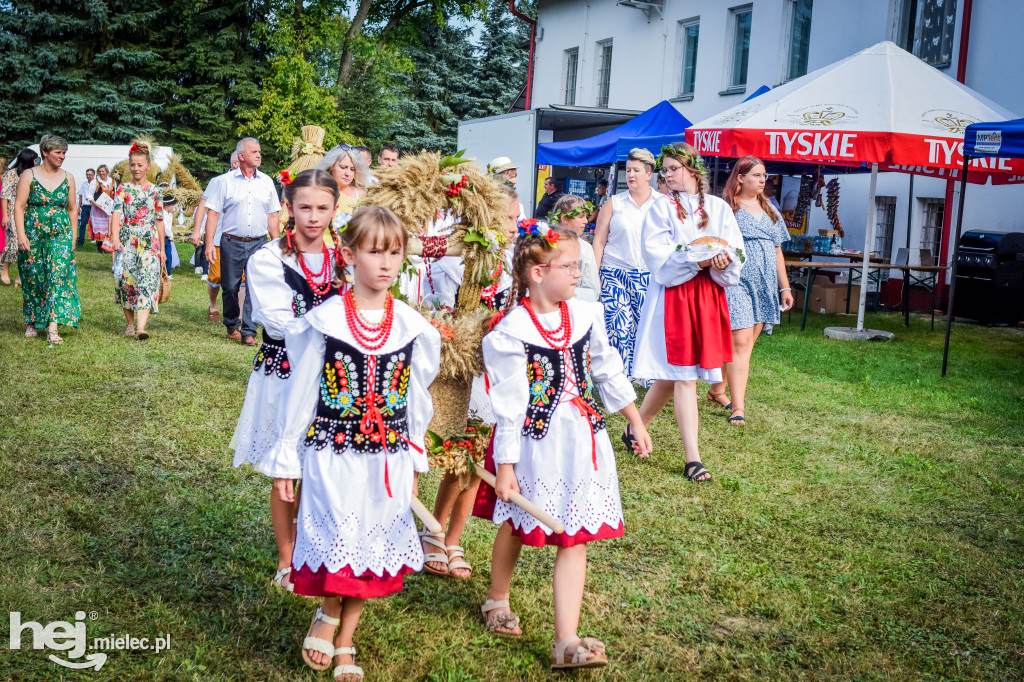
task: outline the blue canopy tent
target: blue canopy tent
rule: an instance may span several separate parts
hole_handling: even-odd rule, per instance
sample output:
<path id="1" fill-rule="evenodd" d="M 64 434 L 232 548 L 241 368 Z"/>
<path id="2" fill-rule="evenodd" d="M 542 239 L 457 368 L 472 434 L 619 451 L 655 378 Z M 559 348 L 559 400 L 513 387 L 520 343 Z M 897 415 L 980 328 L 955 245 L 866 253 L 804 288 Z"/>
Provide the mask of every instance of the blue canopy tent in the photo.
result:
<path id="1" fill-rule="evenodd" d="M 617 160 L 616 145 L 621 137 L 654 136 L 680 132 L 692 125 L 669 101 L 663 101 L 653 107 L 639 114 L 629 121 L 609 131 L 585 139 L 538 144 L 536 163 L 563 166 L 587 166 L 611 164 Z"/>
<path id="2" fill-rule="evenodd" d="M 969 161 L 973 158 L 986 157 L 1009 158 L 1024 158 L 1024 118 L 1000 122 L 989 123 L 985 122 L 972 124 L 966 127 L 963 154 L 963 171 L 961 175 L 961 184 L 950 277 L 947 318 L 941 376 L 946 375 L 956 281 L 959 250 Z"/>
<path id="3" fill-rule="evenodd" d="M 642 148 L 648 150 L 657 157 L 661 152 L 661 147 L 685 140 L 684 130 L 692 125 L 686 118 L 679 115 L 683 125 L 659 134 L 649 133 L 645 135 L 633 137 L 623 136 L 619 138 L 616 144 L 616 161 L 622 162 L 627 160 L 629 151 L 634 148 Z M 743 101 L 747 101 L 770 91 L 768 86 L 762 85 Z"/>

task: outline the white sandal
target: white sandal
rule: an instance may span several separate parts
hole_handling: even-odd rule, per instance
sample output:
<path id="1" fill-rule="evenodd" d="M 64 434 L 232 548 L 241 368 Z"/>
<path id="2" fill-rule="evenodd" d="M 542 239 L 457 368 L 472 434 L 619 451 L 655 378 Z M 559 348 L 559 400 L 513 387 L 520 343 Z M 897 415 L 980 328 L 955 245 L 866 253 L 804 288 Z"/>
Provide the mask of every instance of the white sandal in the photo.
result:
<path id="1" fill-rule="evenodd" d="M 506 637 L 521 637 L 522 633 L 517 634 L 513 632 L 499 632 L 497 628 L 503 628 L 507 630 L 514 630 L 519 624 L 519 616 L 510 610 L 508 600 L 497 600 L 487 599 L 481 607 L 481 611 L 487 629 L 494 634 Z M 503 608 L 507 610 L 496 611 Z"/>
<path id="2" fill-rule="evenodd" d="M 605 652 L 605 646 L 603 642 L 594 638 L 588 637 L 581 638 L 576 635 L 554 644 L 551 669 L 569 669 L 605 667 L 608 662 Z M 565 659 L 567 654 L 572 654 L 569 663 Z M 595 654 L 592 658 L 588 658 L 591 654 Z"/>
<path id="3" fill-rule="evenodd" d="M 126 327 L 124 334 L 125 337 L 135 337 L 136 333 L 134 325 L 128 324 Z"/>
<path id="4" fill-rule="evenodd" d="M 463 579 L 468 579 L 472 577 L 472 567 L 468 562 L 464 561 L 465 551 L 463 547 L 456 545 L 446 547 L 448 563 L 448 574 L 454 578 Z M 457 569 L 465 569 L 470 571 L 470 575 L 463 577 L 456 576 L 451 572 Z"/>
<path id="5" fill-rule="evenodd" d="M 363 678 L 363 671 L 361 667 L 353 664 L 342 664 L 335 667 L 332 675 L 336 679 L 343 674 L 356 675 L 361 679 Z M 334 649 L 333 656 L 344 655 L 352 655 L 354 660 L 356 652 L 355 647 L 340 647 Z"/>
<path id="6" fill-rule="evenodd" d="M 433 533 L 424 528 L 419 534 L 421 542 L 438 548 L 445 551 L 444 553 L 436 552 L 425 553 L 424 558 L 424 570 L 432 574 L 442 576 L 448 575 L 448 561 L 447 549 L 443 541 L 445 536 L 444 532 Z M 445 570 L 441 571 L 432 568 L 426 565 L 429 562 L 440 563 L 445 564 Z"/>
<path id="7" fill-rule="evenodd" d="M 291 571 L 291 567 L 285 567 L 287 568 L 280 569 L 276 572 L 272 582 L 280 589 L 287 592 L 294 592 L 294 587 L 290 580 L 287 586 L 284 585 L 283 581 L 285 577 L 289 575 Z"/>
<path id="8" fill-rule="evenodd" d="M 315 664 L 309 656 L 307 650 L 315 651 L 328 656 L 333 656 L 334 652 L 333 640 L 337 633 L 337 629 L 340 624 L 340 618 L 329 617 L 323 611 L 318 605 L 312 622 L 302 645 L 302 657 L 308 666 L 317 671 L 323 671 L 330 667 L 332 660 L 324 664 Z M 330 640 L 309 635 L 318 620 L 335 627 Z"/>

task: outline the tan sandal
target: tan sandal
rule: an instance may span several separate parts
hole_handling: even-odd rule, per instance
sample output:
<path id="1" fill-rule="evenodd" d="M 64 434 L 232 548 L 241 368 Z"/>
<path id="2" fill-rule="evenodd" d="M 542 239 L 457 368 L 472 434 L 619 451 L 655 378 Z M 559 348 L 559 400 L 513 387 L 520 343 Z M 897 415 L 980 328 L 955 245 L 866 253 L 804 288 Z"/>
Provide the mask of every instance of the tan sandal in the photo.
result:
<path id="1" fill-rule="evenodd" d="M 573 636 L 555 644 L 553 650 L 551 668 L 557 669 L 597 668 L 606 666 L 608 662 L 605 652 L 605 646 L 603 642 L 594 638 Z"/>
<path id="2" fill-rule="evenodd" d="M 481 607 L 481 612 L 487 629 L 492 633 L 500 636 L 517 638 L 522 636 L 522 633 L 510 632 L 519 626 L 519 616 L 510 610 L 508 600 L 497 600 L 487 599 Z M 498 627 L 509 631 L 499 631 Z"/>
<path id="3" fill-rule="evenodd" d="M 448 573 L 451 577 L 459 579 L 468 579 L 472 577 L 472 566 L 464 560 L 465 552 L 463 547 L 456 545 L 446 547 L 448 563 Z M 469 571 L 471 575 L 463 576 L 457 576 L 453 574 L 453 570 L 464 569 Z"/>
<path id="4" fill-rule="evenodd" d="M 32 325 L 26 326 L 25 334 L 24 334 L 26 338 L 34 338 L 38 336 L 38 332 Z"/>
<path id="5" fill-rule="evenodd" d="M 302 658 L 308 666 L 317 671 L 327 670 L 331 664 L 331 660 L 322 665 L 314 663 L 307 652 L 308 649 L 329 656 L 333 656 L 335 651 L 333 640 L 337 633 L 337 629 L 340 624 L 340 618 L 329 617 L 323 611 L 318 605 L 312 622 L 302 645 Z M 318 620 L 334 627 L 330 640 L 311 636 L 312 631 Z"/>
<path id="6" fill-rule="evenodd" d="M 134 325 L 126 325 L 126 328 L 124 334 L 125 337 L 134 337 L 136 333 Z"/>
<path id="7" fill-rule="evenodd" d="M 424 553 L 424 570 L 434 575 L 443 576 L 448 575 L 448 556 L 445 550 L 445 553 L 437 552 Z M 444 550 L 447 549 L 443 541 L 446 535 L 442 532 L 434 533 L 424 528 L 419 534 L 420 539 L 422 543 Z M 441 563 L 445 565 L 445 569 L 443 571 L 426 566 L 428 562 L 431 563 Z"/>
<path id="8" fill-rule="evenodd" d="M 61 338 L 56 330 L 47 330 L 47 342 L 53 345 L 58 345 L 63 343 L 63 339 Z"/>
<path id="9" fill-rule="evenodd" d="M 725 409 L 732 409 L 732 402 L 727 400 L 727 404 L 724 404 L 718 399 L 726 396 L 726 392 L 724 391 L 720 393 L 713 393 L 712 391 L 708 390 L 706 397 L 708 402 Z"/>
<path id="10" fill-rule="evenodd" d="M 355 675 L 361 680 L 364 674 L 362 668 L 354 664 L 341 664 L 336 666 L 333 671 L 333 676 L 335 680 L 342 675 Z M 357 650 L 353 647 L 339 647 L 334 649 L 333 656 L 346 655 L 352 655 L 353 661 Z"/>

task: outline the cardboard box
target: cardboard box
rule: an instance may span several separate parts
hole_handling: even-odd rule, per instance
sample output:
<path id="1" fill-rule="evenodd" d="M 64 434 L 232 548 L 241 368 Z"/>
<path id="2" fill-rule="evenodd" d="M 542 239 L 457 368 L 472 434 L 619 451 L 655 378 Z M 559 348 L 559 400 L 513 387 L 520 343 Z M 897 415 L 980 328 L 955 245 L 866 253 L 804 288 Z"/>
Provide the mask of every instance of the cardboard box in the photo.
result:
<path id="1" fill-rule="evenodd" d="M 811 292 L 809 312 L 834 314 L 839 313 L 846 313 L 847 284 L 830 284 L 826 278 L 821 278 L 821 282 L 817 278 Z M 850 292 L 851 300 L 850 309 L 852 313 L 856 311 L 859 299 L 859 286 L 854 285 Z M 805 291 L 794 291 L 795 299 L 794 309 L 803 310 Z"/>

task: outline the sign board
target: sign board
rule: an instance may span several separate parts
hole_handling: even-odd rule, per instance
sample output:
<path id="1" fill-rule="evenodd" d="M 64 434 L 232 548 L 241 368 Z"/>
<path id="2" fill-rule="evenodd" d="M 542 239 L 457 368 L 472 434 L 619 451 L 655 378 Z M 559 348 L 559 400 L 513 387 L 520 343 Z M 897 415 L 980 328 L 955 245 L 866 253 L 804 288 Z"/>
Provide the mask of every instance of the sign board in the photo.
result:
<path id="1" fill-rule="evenodd" d="M 978 130 L 976 136 L 975 151 L 981 153 L 998 154 L 1001 146 L 1001 131 L 986 131 Z"/>

